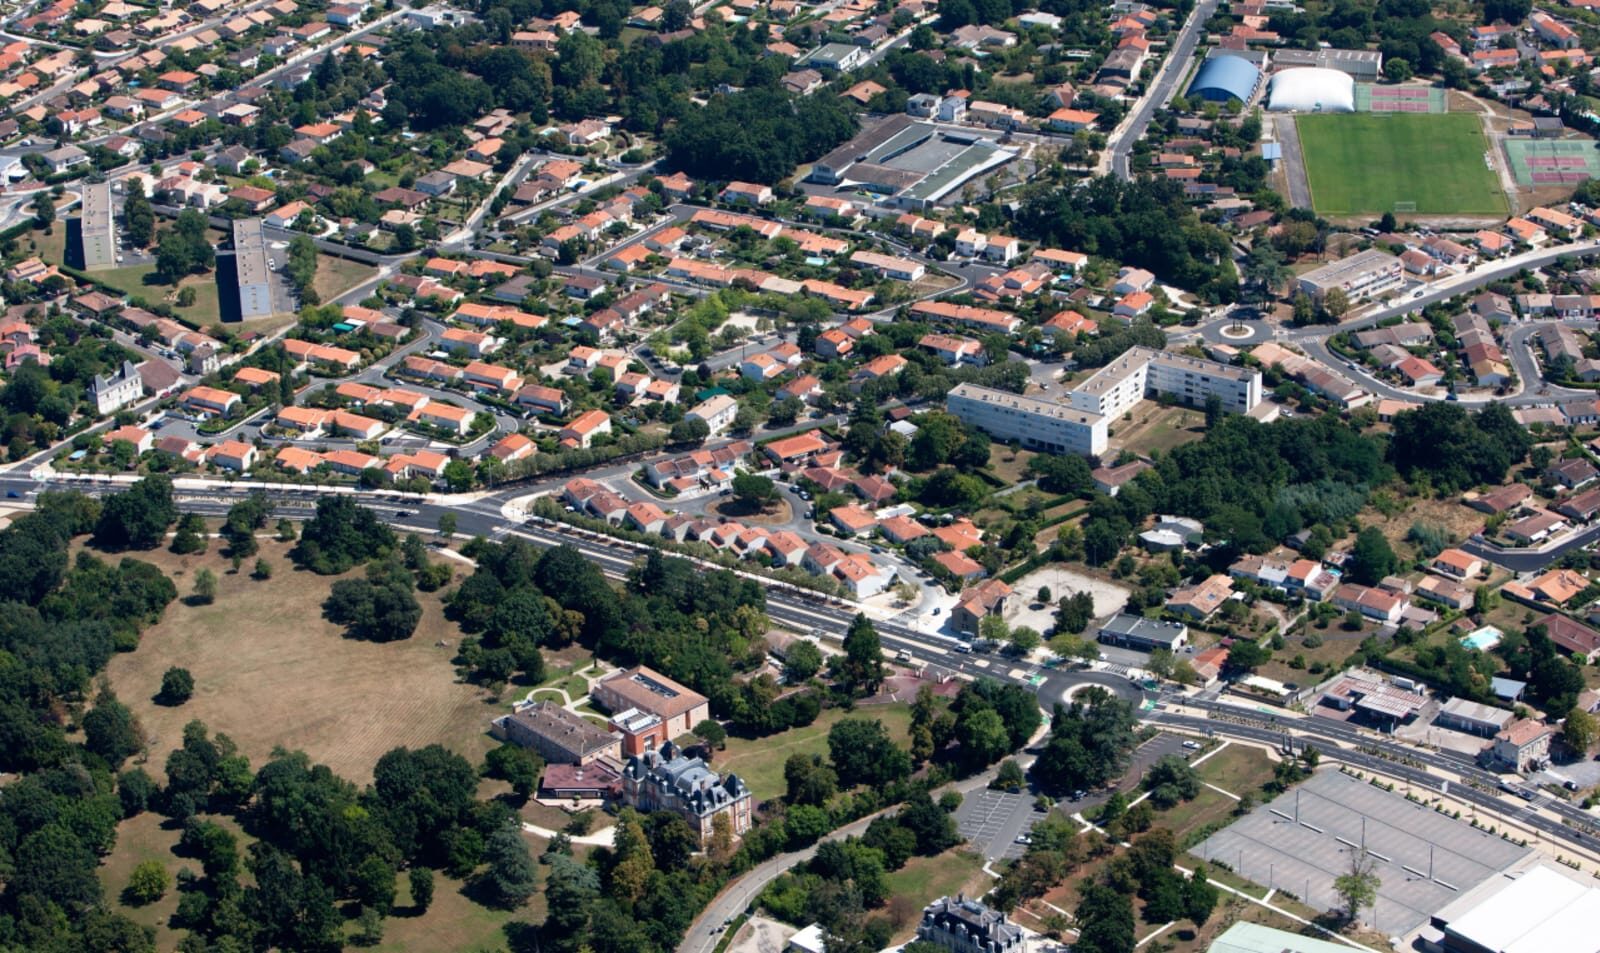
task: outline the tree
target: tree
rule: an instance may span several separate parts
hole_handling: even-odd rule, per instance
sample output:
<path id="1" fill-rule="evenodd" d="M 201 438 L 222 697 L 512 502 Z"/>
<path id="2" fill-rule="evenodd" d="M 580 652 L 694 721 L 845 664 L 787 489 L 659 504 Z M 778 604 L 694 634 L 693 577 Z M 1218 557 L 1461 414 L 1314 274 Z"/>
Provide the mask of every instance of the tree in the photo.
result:
<path id="1" fill-rule="evenodd" d="M 208 605 L 214 601 L 217 590 L 217 577 L 209 568 L 201 568 L 195 575 L 192 594 L 189 601 L 196 605 Z"/>
<path id="2" fill-rule="evenodd" d="M 882 724 L 874 719 L 846 718 L 835 723 L 830 729 L 828 736 L 829 759 L 842 787 L 849 788 L 861 784 L 877 787 L 908 776 L 911 770 L 909 753 L 895 745 Z"/>
<path id="3" fill-rule="evenodd" d="M 520 907 L 536 890 L 537 867 L 515 821 L 508 822 L 491 833 L 485 842 L 484 857 L 488 865 L 483 881 L 488 896 L 497 904 L 508 909 Z"/>
<path id="4" fill-rule="evenodd" d="M 458 523 L 458 516 L 453 512 L 446 512 L 440 515 L 438 522 L 438 534 L 447 539 L 453 537 L 456 531 Z"/>
<path id="5" fill-rule="evenodd" d="M 1253 672 L 1256 668 L 1270 660 L 1272 651 L 1249 639 L 1238 639 L 1230 646 L 1224 667 L 1230 675 L 1241 675 Z"/>
<path id="6" fill-rule="evenodd" d="M 1391 57 L 1385 60 L 1383 71 L 1386 78 L 1392 82 L 1399 83 L 1411 78 L 1414 73 L 1410 64 L 1406 59 Z"/>
<path id="7" fill-rule="evenodd" d="M 159 704 L 171 706 L 181 705 L 192 696 L 194 688 L 194 679 L 187 669 L 179 667 L 170 667 L 163 675 L 157 700 Z"/>
<path id="8" fill-rule="evenodd" d="M 1203 927 L 1210 917 L 1219 899 L 1219 890 L 1208 881 L 1208 872 L 1204 863 L 1197 863 L 1193 872 L 1184 886 L 1183 895 L 1184 916 L 1198 927 Z"/>
<path id="9" fill-rule="evenodd" d="M 1349 568 L 1351 579 L 1357 583 L 1370 586 L 1378 584 L 1385 577 L 1393 574 L 1399 566 L 1399 560 L 1382 532 L 1375 527 L 1366 527 L 1358 534 L 1352 550 Z"/>
<path id="10" fill-rule="evenodd" d="M 160 899 L 171 886 L 171 878 L 160 861 L 152 859 L 139 863 L 131 873 L 125 892 L 126 897 L 136 905 L 146 905 Z"/>
<path id="11" fill-rule="evenodd" d="M 34 216 L 35 227 L 49 231 L 50 227 L 56 218 L 56 210 L 54 200 L 49 191 L 41 191 L 35 197 L 30 206 Z"/>
<path id="12" fill-rule="evenodd" d="M 807 640 L 796 639 L 787 647 L 784 659 L 784 675 L 790 683 L 804 682 L 815 676 L 822 666 L 823 656 L 817 645 Z"/>
<path id="13" fill-rule="evenodd" d="M 843 641 L 845 655 L 840 667 L 840 680 L 854 695 L 872 694 L 882 682 L 884 675 L 881 642 L 873 624 L 864 614 L 858 613 L 851 621 Z"/>
<path id="14" fill-rule="evenodd" d="M 215 262 L 215 250 L 207 233 L 209 226 L 204 216 L 194 209 L 186 209 L 178 214 L 172 227 L 160 236 L 156 260 L 156 274 L 163 283 L 176 285 L 185 276 L 211 269 Z"/>
<path id="15" fill-rule="evenodd" d="M 207 529 L 204 518 L 195 513 L 185 513 L 180 518 L 170 548 L 173 553 L 184 555 L 205 552 L 207 545 L 205 534 Z"/>
<path id="16" fill-rule="evenodd" d="M 727 731 L 719 722 L 708 718 L 696 724 L 691 730 L 707 747 L 713 750 L 719 750 L 726 746 Z"/>
<path id="17" fill-rule="evenodd" d="M 155 216 L 150 202 L 144 190 L 142 177 L 131 177 L 126 180 L 126 196 L 123 215 L 123 234 L 135 248 L 146 248 L 154 238 Z"/>
<path id="18" fill-rule="evenodd" d="M 1088 592 L 1079 592 L 1062 598 L 1058 604 L 1055 616 L 1056 632 L 1079 634 L 1084 632 L 1093 617 L 1094 609 L 1093 595 Z"/>
<path id="19" fill-rule="evenodd" d="M 110 550 L 133 549 L 154 549 L 164 541 L 166 532 L 178 516 L 172 493 L 171 478 L 160 474 L 145 477 L 126 490 L 111 496 L 104 501 L 94 529 L 94 540 L 97 546 Z"/>
<path id="20" fill-rule="evenodd" d="M 270 579 L 272 572 L 272 567 L 269 561 L 264 558 L 258 558 L 253 569 L 252 578 L 259 580 L 265 580 Z"/>
<path id="21" fill-rule="evenodd" d="M 144 747 L 143 734 L 131 711 L 108 691 L 102 691 L 96 699 L 94 707 L 83 716 L 82 724 L 85 735 L 85 747 L 92 753 L 101 757 L 114 769 Z"/>
<path id="22" fill-rule="evenodd" d="M 732 479 L 732 491 L 736 499 L 752 510 L 762 511 L 777 498 L 776 486 L 770 478 L 754 474 L 740 472 Z"/>
<path id="23" fill-rule="evenodd" d="M 957 723 L 956 736 L 965 754 L 975 763 L 985 765 L 993 763 L 1010 750 L 1010 737 L 998 712 L 991 708 L 973 706 L 963 711 Z"/>
<path id="24" fill-rule="evenodd" d="M 1336 319 L 1342 317 L 1349 308 L 1349 300 L 1347 295 L 1341 288 L 1329 288 L 1323 295 L 1322 304 L 1323 310 Z"/>
<path id="25" fill-rule="evenodd" d="M 1130 895 L 1104 883 L 1093 883 L 1085 889 L 1075 912 L 1079 935 L 1072 947 L 1074 953 L 1128 953 L 1135 949 L 1134 921 Z"/>
<path id="26" fill-rule="evenodd" d="M 1013 651 L 1020 655 L 1025 655 L 1030 653 L 1042 643 L 1042 637 L 1038 631 L 1030 627 L 1024 626 L 1019 626 L 1008 632 L 1008 641 Z"/>
<path id="27" fill-rule="evenodd" d="M 408 874 L 413 908 L 420 914 L 426 913 L 431 904 L 433 898 L 435 885 L 433 872 L 428 867 L 412 867 Z"/>
<path id="28" fill-rule="evenodd" d="M 669 443 L 681 445 L 686 444 L 700 444 L 710 436 L 709 425 L 703 420 L 697 417 L 690 418 L 686 417 L 673 424 L 668 435 Z"/>
<path id="29" fill-rule="evenodd" d="M 1600 732 L 1600 724 L 1593 715 L 1581 707 L 1575 706 L 1569 712 L 1563 723 L 1562 732 L 1563 740 L 1576 754 L 1585 755 L 1595 743 Z"/>
<path id="30" fill-rule="evenodd" d="M 1353 921 L 1358 918 L 1362 908 L 1369 907 L 1375 902 L 1377 889 L 1381 884 L 1381 879 L 1374 871 L 1376 861 L 1363 850 L 1353 849 L 1350 853 L 1350 860 L 1347 872 L 1335 878 L 1334 887 L 1336 893 L 1344 903 L 1347 920 Z"/>
<path id="31" fill-rule="evenodd" d="M 506 743 L 489 751 L 486 756 L 486 773 L 511 783 L 514 793 L 519 797 L 525 799 L 532 796 L 536 788 L 543 762 L 534 751 L 513 743 Z"/>

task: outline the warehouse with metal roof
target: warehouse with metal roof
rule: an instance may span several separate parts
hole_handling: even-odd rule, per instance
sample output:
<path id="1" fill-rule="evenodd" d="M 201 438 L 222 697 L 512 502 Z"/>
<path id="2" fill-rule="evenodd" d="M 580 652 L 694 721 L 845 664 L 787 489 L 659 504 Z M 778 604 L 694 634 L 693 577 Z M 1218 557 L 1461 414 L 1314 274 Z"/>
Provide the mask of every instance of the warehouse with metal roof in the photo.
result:
<path id="1" fill-rule="evenodd" d="M 1222 103 L 1234 100 L 1249 104 L 1257 91 L 1261 81 L 1261 73 L 1254 64 L 1241 57 L 1230 55 L 1219 55 L 1207 59 L 1198 70 L 1188 90 L 1189 98 L 1198 97 L 1207 101 Z"/>

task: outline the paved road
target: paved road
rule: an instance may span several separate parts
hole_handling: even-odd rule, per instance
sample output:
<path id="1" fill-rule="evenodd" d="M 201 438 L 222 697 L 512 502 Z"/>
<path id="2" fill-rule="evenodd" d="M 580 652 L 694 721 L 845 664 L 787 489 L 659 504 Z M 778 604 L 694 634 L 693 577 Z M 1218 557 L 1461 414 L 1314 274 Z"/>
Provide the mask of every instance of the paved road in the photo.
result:
<path id="1" fill-rule="evenodd" d="M 1297 127 L 1292 116 L 1275 117 L 1274 126 L 1282 151 L 1281 163 L 1285 173 L 1289 205 L 1302 208 L 1312 208 L 1312 198 L 1303 158 Z"/>
<path id="2" fill-rule="evenodd" d="M 1315 718 L 1282 718 L 1270 711 L 1257 715 L 1201 699 L 1183 699 L 1186 706 L 1227 714 L 1229 721 L 1156 710 L 1147 717 L 1156 724 L 1274 744 L 1316 742 L 1329 758 L 1436 788 L 1445 777 L 1411 765 L 1418 764 L 1494 789 L 1500 778 L 1478 768 L 1468 756 L 1396 744 L 1346 724 Z M 517 526 L 501 511 L 521 489 L 469 498 L 436 498 L 392 492 L 360 492 L 342 488 L 293 488 L 271 485 L 260 488 L 286 512 L 306 514 L 320 495 L 351 492 L 371 506 L 380 519 L 403 530 L 431 530 L 445 511 L 457 515 L 459 532 L 499 540 L 513 535 L 540 546 L 571 545 L 613 577 L 626 573 L 643 549 L 565 527 L 540 525 Z M 1136 698 L 1140 692 L 1125 680 L 1102 672 L 1038 671 L 1029 667 L 979 666 L 977 657 L 953 651 L 960 641 L 888 622 L 877 625 L 887 651 L 903 651 L 934 669 L 971 677 L 985 676 L 1034 686 L 1042 704 L 1051 705 L 1087 681 Z M 1541 798 L 1535 804 L 1557 815 L 1560 821 L 1530 810 L 1529 805 L 1454 783 L 1452 793 L 1483 808 L 1511 816 L 1548 837 L 1590 849 L 1600 848 L 1593 817 L 1574 806 Z M 769 616 L 782 624 L 840 640 L 855 612 L 847 603 L 766 580 Z M 251 484 L 177 480 L 181 509 L 217 516 L 254 489 Z M 16 504 L 27 506 L 39 489 L 72 487 L 96 494 L 115 491 L 127 483 L 106 476 L 92 482 L 70 481 L 39 482 L 15 469 L 0 474 L 0 486 Z M 708 914 L 700 923 L 717 923 L 748 903 L 755 891 L 743 877 L 713 908 L 727 913 Z M 688 953 L 701 953 L 716 942 L 702 925 L 684 943 Z"/>
<path id="3" fill-rule="evenodd" d="M 1112 171 L 1121 179 L 1131 179 L 1130 155 L 1134 145 L 1141 139 L 1156 110 L 1164 106 L 1172 97 L 1178 84 L 1186 75 L 1197 44 L 1207 22 L 1215 12 L 1220 0 L 1200 0 L 1172 43 L 1166 59 L 1151 86 L 1135 106 L 1131 117 L 1121 128 L 1121 136 L 1108 145 L 1112 159 Z"/>

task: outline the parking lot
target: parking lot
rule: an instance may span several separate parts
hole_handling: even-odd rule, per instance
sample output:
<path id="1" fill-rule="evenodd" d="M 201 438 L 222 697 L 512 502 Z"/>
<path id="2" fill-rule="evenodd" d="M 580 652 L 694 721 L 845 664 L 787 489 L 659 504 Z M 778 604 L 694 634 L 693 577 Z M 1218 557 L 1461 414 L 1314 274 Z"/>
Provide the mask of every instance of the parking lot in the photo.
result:
<path id="1" fill-rule="evenodd" d="M 1362 915 L 1380 932 L 1401 937 L 1426 923 L 1430 916 L 1472 888 L 1530 853 L 1524 848 L 1353 777 L 1325 768 L 1308 780 L 1211 837 L 1194 849 L 1195 855 L 1224 863 L 1251 881 L 1294 894 L 1316 910 L 1330 910 L 1341 905 L 1332 885 L 1335 878 L 1349 872 L 1352 853 L 1365 846 L 1380 880 L 1375 907 Z"/>
<path id="2" fill-rule="evenodd" d="M 1018 792 L 1005 792 L 986 789 L 967 795 L 956 814 L 959 833 L 988 860 L 1014 858 L 1023 854 L 1024 846 L 1016 840 L 1046 815 L 1034 807 L 1035 794 L 1025 788 Z"/>
<path id="3" fill-rule="evenodd" d="M 959 833 L 990 861 L 1019 857 L 1026 847 L 1016 840 L 1047 815 L 1033 808 L 1037 792 L 1026 788 L 1016 793 L 985 790 L 969 794 L 956 813 Z M 1161 732 L 1134 750 L 1130 762 L 1130 767 L 1118 784 L 1117 790 L 1132 792 L 1150 766 L 1167 754 L 1191 755 L 1195 752 L 1183 748 L 1183 736 Z M 1070 813 L 1092 810 L 1102 804 L 1110 791 L 1097 791 L 1076 801 L 1062 799 L 1060 807 Z"/>

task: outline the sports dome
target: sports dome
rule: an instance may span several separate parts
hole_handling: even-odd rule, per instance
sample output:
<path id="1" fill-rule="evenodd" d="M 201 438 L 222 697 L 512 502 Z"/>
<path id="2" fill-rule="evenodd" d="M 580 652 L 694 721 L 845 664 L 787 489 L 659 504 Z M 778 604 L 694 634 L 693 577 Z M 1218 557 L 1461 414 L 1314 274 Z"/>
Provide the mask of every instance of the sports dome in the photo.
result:
<path id="1" fill-rule="evenodd" d="M 1229 55 L 1219 55 L 1206 60 L 1197 72 L 1188 92 L 1189 97 L 1198 97 L 1211 102 L 1225 102 L 1235 99 L 1248 104 L 1260 83 L 1260 72 L 1252 63 L 1241 57 Z"/>
<path id="2" fill-rule="evenodd" d="M 1286 69 L 1273 75 L 1269 81 L 1267 109 L 1274 111 L 1350 113 L 1354 111 L 1354 81 L 1351 76 L 1338 70 L 1319 67 Z"/>

